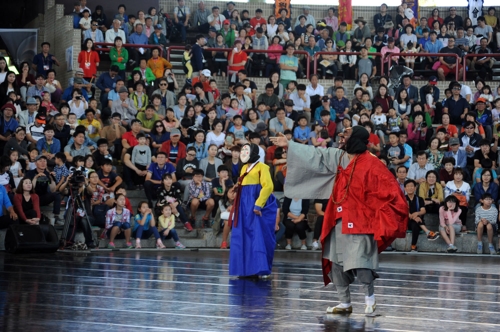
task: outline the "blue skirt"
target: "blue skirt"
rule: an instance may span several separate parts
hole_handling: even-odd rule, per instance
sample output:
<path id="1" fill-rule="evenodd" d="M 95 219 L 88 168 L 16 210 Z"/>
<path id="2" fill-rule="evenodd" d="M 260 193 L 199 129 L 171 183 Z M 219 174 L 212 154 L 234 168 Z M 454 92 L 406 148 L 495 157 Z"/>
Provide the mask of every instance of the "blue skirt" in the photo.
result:
<path id="1" fill-rule="evenodd" d="M 232 228 L 230 248 L 229 275 L 238 276 L 265 275 L 271 274 L 273 260 L 276 243 L 275 230 L 277 211 L 277 204 L 276 199 L 272 193 L 261 211 L 262 217 L 257 216 L 253 211 L 256 200 L 261 190 L 261 185 L 246 185 L 242 187 L 239 206 L 237 226 Z"/>

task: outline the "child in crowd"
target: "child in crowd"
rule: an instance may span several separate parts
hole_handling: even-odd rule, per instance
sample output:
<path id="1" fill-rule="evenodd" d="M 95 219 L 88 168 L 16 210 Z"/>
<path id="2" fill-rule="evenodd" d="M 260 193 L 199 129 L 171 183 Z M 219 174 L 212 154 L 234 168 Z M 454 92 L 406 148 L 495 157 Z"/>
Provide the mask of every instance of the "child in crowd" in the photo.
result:
<path id="1" fill-rule="evenodd" d="M 16 187 L 17 188 L 21 179 L 24 177 L 22 167 L 19 161 L 18 162 L 19 154 L 17 150 L 10 150 L 9 153 L 9 158 L 11 162 L 10 170 L 14 177 L 15 188 Z"/>
<path id="2" fill-rule="evenodd" d="M 78 126 L 78 123 L 76 114 L 72 113 L 69 113 L 67 116 L 67 123 L 70 127 L 70 135 L 73 135 L 77 126 Z"/>
<path id="3" fill-rule="evenodd" d="M 188 43 L 185 47 L 183 54 L 182 63 L 184 68 L 186 83 L 187 84 L 191 85 L 191 81 L 193 70 L 191 62 L 192 53 L 191 55 L 192 46 Z"/>
<path id="4" fill-rule="evenodd" d="M 363 91 L 362 96 L 362 101 L 361 105 L 367 110 L 369 111 L 369 113 L 370 115 L 373 109 L 373 106 L 370 100 L 370 95 L 367 91 Z"/>
<path id="5" fill-rule="evenodd" d="M 128 197 L 127 196 L 126 188 L 124 186 L 120 186 L 115 190 L 114 195 L 114 197 L 116 197 L 120 194 L 124 195 L 125 197 L 125 207 L 130 211 L 134 210 L 133 209 L 130 201 Z"/>
<path id="6" fill-rule="evenodd" d="M 442 237 L 445 241 L 448 246 L 447 252 L 452 253 L 456 252 L 458 248 L 454 245 L 455 239 L 455 235 L 460 233 L 461 227 L 460 215 L 462 211 L 460 210 L 458 200 L 455 196 L 451 195 L 444 200 L 444 204 L 439 209 L 439 215 L 440 223 L 439 230 Z"/>
<path id="7" fill-rule="evenodd" d="M 389 144 L 386 144 L 383 149 L 384 153 L 387 157 L 389 159 L 390 163 L 389 167 L 394 169 L 400 164 L 405 164 L 401 161 L 405 156 L 405 151 L 403 146 L 399 142 L 399 138 L 400 132 L 391 132 L 389 135 Z"/>
<path id="8" fill-rule="evenodd" d="M 4 156 L 0 157 L 0 185 L 4 186 L 11 199 L 12 203 L 13 199 L 14 192 L 16 188 L 14 180 L 14 177 L 10 171 L 10 167 L 12 163 L 9 157 L 7 156 Z"/>
<path id="9" fill-rule="evenodd" d="M 482 235 L 486 229 L 488 240 L 488 249 L 493 256 L 496 252 L 493 243 L 493 237 L 496 232 L 498 228 L 497 223 L 498 215 L 498 211 L 493 201 L 492 195 L 488 193 L 484 193 L 481 198 L 482 200 L 482 206 L 478 206 L 475 211 L 475 220 L 477 236 L 478 243 L 477 244 L 477 253 L 482 255 L 483 251 Z"/>
<path id="10" fill-rule="evenodd" d="M 109 147 L 106 139 L 102 138 L 97 141 L 97 146 L 98 146 L 97 150 L 93 153 L 93 155 L 95 162 L 95 168 L 98 169 L 101 167 L 106 160 L 110 160 L 112 162 L 113 158 L 109 151 Z"/>
<path id="11" fill-rule="evenodd" d="M 406 66 L 412 69 L 414 69 L 415 61 L 415 56 L 412 56 L 410 55 L 418 52 L 418 50 L 413 43 L 412 41 L 408 42 L 402 53 L 407 54 L 409 54 L 404 56 L 401 58 L 405 59 Z"/>
<path id="12" fill-rule="evenodd" d="M 51 173 L 54 177 L 56 181 L 56 191 L 60 191 L 59 190 L 61 186 L 69 175 L 70 173 L 65 163 L 66 163 L 66 156 L 63 152 L 59 152 L 55 154 L 55 165 L 52 172 Z"/>
<path id="13" fill-rule="evenodd" d="M 114 238 L 126 238 L 126 248 L 132 250 L 133 246 L 130 240 L 131 236 L 130 219 L 131 215 L 130 211 L 125 206 L 126 201 L 124 194 L 117 194 L 116 199 L 115 207 L 109 210 L 106 214 L 106 224 L 105 235 L 109 238 L 108 249 L 115 249 Z"/>
<path id="14" fill-rule="evenodd" d="M 434 96 L 433 98 L 434 87 L 431 85 L 427 85 L 425 88 L 425 94 L 426 92 L 425 99 L 425 111 L 431 115 L 432 116 L 434 116 L 435 108 L 437 107 L 433 104 L 434 102 Z"/>
<path id="15" fill-rule="evenodd" d="M 321 145 L 317 147 L 322 148 L 327 148 L 327 147 L 329 140 L 328 131 L 324 129 L 320 131 L 320 135 L 317 140 Z"/>
<path id="16" fill-rule="evenodd" d="M 39 154 L 39 153 L 35 145 L 31 144 L 28 149 L 29 153 L 29 161 L 27 164 L 27 170 L 32 170 L 36 169 L 36 163 L 35 165 L 36 158 Z"/>
<path id="17" fill-rule="evenodd" d="M 391 107 L 388 111 L 387 125 L 387 129 L 386 133 L 387 135 L 391 132 L 400 132 L 402 123 L 402 121 L 400 117 L 395 109 Z"/>
<path id="18" fill-rule="evenodd" d="M 498 124 L 499 124 L 500 114 L 500 97 L 496 98 L 493 103 L 494 107 L 491 111 L 492 113 L 493 125 L 495 129 Z"/>
<path id="19" fill-rule="evenodd" d="M 175 229 L 175 217 L 172 212 L 170 205 L 164 205 L 162 208 L 162 213 L 159 219 L 159 228 L 161 239 L 163 240 L 172 238 L 174 240 L 176 249 L 185 249 L 185 247 L 179 240 L 179 238 Z"/>
<path id="20" fill-rule="evenodd" d="M 219 89 L 217 88 L 217 84 L 216 80 L 212 79 L 209 82 L 211 89 L 211 91 L 213 96 L 214 102 L 216 105 L 220 103 L 220 98 L 221 94 Z"/>
<path id="21" fill-rule="evenodd" d="M 438 138 L 440 142 L 439 147 L 439 151 L 445 152 L 449 150 L 449 143 L 447 139 L 448 134 L 446 128 L 443 127 L 438 129 L 436 134 L 436 138 Z"/>
<path id="22" fill-rule="evenodd" d="M 310 127 L 307 126 L 307 119 L 305 115 L 300 115 L 302 116 L 299 116 L 297 121 L 298 125 L 294 130 L 294 141 L 303 144 L 307 145 L 309 141 L 309 136 L 311 131 Z"/>
<path id="23" fill-rule="evenodd" d="M 136 240 L 135 249 L 141 249 L 141 238 L 147 239 L 154 235 L 156 242 L 156 249 L 164 249 L 165 247 L 162 242 L 160 235 L 156 226 L 155 225 L 155 219 L 151 209 L 146 201 L 141 201 L 138 206 L 138 213 L 134 219 L 135 221 L 133 230 L 132 235 Z"/>
<path id="24" fill-rule="evenodd" d="M 134 147 L 132 151 L 131 162 L 140 170 L 147 170 L 151 162 L 151 151 L 150 147 L 146 143 L 146 138 L 144 133 L 140 133 L 136 136 L 139 144 Z M 140 176 L 134 173 L 134 182 L 136 186 L 142 187 L 145 180 L 145 176 Z"/>
<path id="25" fill-rule="evenodd" d="M 95 114 L 95 118 L 101 123 L 101 127 L 103 127 L 102 122 L 100 117 L 101 113 L 101 112 L 98 108 L 98 103 L 96 99 L 94 98 L 90 98 L 89 101 L 89 109 L 90 109 L 94 110 Z"/>
<path id="26" fill-rule="evenodd" d="M 156 213 L 160 216 L 162 209 L 165 205 L 169 205 L 174 216 L 180 219 L 180 220 L 184 225 L 185 230 L 189 232 L 193 231 L 191 224 L 189 223 L 182 204 L 182 195 L 181 185 L 177 182 L 173 182 L 172 174 L 165 173 L 162 178 L 162 185 L 158 189 L 157 195 L 158 199 L 156 206 Z"/>
<path id="27" fill-rule="evenodd" d="M 190 205 L 191 214 L 190 221 L 193 225 L 195 223 L 196 211 L 200 208 L 207 210 L 202 218 L 202 227 L 209 227 L 209 217 L 215 205 L 214 201 L 211 197 L 211 191 L 210 184 L 204 180 L 204 171 L 200 169 L 195 169 L 193 172 L 193 177 L 191 182 L 189 185 L 189 198 L 188 205 Z"/>
<path id="28" fill-rule="evenodd" d="M 85 111 L 85 119 L 79 121 L 79 124 L 84 126 L 86 128 L 86 132 L 87 136 L 93 141 L 96 142 L 100 139 L 99 133 L 101 129 L 101 123 L 97 120 L 95 118 L 95 111 L 90 108 Z"/>
<path id="29" fill-rule="evenodd" d="M 446 101 L 452 97 L 452 93 L 451 89 L 445 89 L 444 94 L 445 92 L 445 97 L 442 102 L 442 106 L 444 107 L 446 103 Z"/>
<path id="30" fill-rule="evenodd" d="M 56 107 L 52 104 L 51 100 L 51 96 L 49 92 L 48 91 L 44 91 L 42 97 L 42 101 L 41 106 L 46 108 L 47 112 L 48 115 L 53 116 L 58 113 L 58 111 Z"/>
<path id="31" fill-rule="evenodd" d="M 222 241 L 220 249 L 227 249 L 227 241 L 231 227 L 229 224 L 229 220 L 230 212 L 234 203 L 236 197 L 237 189 L 236 185 L 228 188 L 222 200 L 219 201 L 220 219 L 221 223 L 220 226 L 223 230 Z"/>
<path id="32" fill-rule="evenodd" d="M 226 109 L 226 124 L 225 128 L 228 128 L 230 122 L 233 122 L 234 118 L 236 115 L 240 115 L 240 117 L 243 112 L 243 110 L 239 107 L 239 103 L 237 99 L 233 98 L 230 102 L 230 106 Z"/>
<path id="33" fill-rule="evenodd" d="M 106 193 L 103 198 L 103 199 L 108 206 L 112 206 L 114 203 L 114 197 L 115 197 L 114 193 L 119 187 L 123 182 L 122 178 L 113 170 L 113 165 L 111 160 L 105 159 L 100 168 L 97 172 L 99 179 L 99 184 L 105 189 Z"/>
<path id="34" fill-rule="evenodd" d="M 371 120 L 373 123 L 375 127 L 375 129 L 374 133 L 379 137 L 382 144 L 384 145 L 385 143 L 385 133 L 387 126 L 387 120 L 386 116 L 382 112 L 383 110 L 381 105 L 377 104 L 375 107 L 375 113 L 371 115 Z"/>
<path id="35" fill-rule="evenodd" d="M 242 144 L 246 141 L 245 136 L 245 135 L 248 131 L 248 127 L 247 129 L 243 124 L 243 120 L 241 115 L 235 115 L 233 118 L 234 127 L 233 125 L 228 131 L 232 133 L 234 133 L 235 139 L 235 144 Z"/>
<path id="36" fill-rule="evenodd" d="M 217 173 L 218 177 L 212 180 L 212 191 L 213 195 L 212 195 L 214 202 L 215 206 L 218 206 L 219 201 L 224 197 L 228 188 L 234 185 L 232 180 L 229 176 L 229 168 L 225 165 L 220 165 L 217 169 Z M 213 212 L 217 212 L 214 209 Z"/>
<path id="37" fill-rule="evenodd" d="M 486 85 L 482 88 L 480 98 L 484 98 L 486 100 L 486 104 L 489 109 L 494 99 L 491 89 L 489 85 Z"/>
<path id="38" fill-rule="evenodd" d="M 259 113 L 259 117 L 266 125 L 267 126 L 269 121 L 271 117 L 269 111 L 265 108 L 267 108 L 267 106 L 265 102 L 261 101 L 258 105 L 257 109 Z"/>

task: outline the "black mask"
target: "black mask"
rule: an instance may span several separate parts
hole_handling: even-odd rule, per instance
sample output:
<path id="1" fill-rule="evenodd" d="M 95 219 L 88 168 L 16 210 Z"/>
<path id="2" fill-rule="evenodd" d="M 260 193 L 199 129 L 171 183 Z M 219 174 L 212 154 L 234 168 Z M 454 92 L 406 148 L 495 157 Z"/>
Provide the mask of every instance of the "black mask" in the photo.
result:
<path id="1" fill-rule="evenodd" d="M 369 137 L 369 133 L 364 127 L 360 126 L 354 126 L 352 130 L 351 134 L 346 143 L 345 149 L 348 154 L 358 154 L 362 153 L 366 151 Z"/>

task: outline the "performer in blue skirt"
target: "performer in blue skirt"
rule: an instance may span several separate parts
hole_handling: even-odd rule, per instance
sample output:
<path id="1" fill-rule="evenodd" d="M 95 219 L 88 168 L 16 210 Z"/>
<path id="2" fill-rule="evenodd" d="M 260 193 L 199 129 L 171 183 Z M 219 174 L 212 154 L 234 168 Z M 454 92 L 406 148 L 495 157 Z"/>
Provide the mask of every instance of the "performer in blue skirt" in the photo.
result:
<path id="1" fill-rule="evenodd" d="M 263 163 L 259 162 L 259 147 L 254 144 L 246 144 L 241 148 L 240 159 L 244 163 L 238 183 L 237 195 L 229 220 L 233 220 L 230 251 L 229 274 L 240 277 L 268 277 L 271 273 L 276 242 L 274 230 L 278 230 L 279 220 L 277 216 L 277 204 L 276 199 L 272 193 L 274 188 L 270 173 L 269 167 Z"/>

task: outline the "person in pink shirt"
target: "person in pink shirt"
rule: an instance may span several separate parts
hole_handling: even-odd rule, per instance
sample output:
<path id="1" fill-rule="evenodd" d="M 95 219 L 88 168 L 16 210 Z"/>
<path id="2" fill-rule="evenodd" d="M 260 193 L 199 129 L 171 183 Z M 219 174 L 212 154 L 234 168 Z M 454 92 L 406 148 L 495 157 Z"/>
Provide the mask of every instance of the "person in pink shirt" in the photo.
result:
<path id="1" fill-rule="evenodd" d="M 385 54 L 388 53 L 392 53 L 399 54 L 401 50 L 397 47 L 395 47 L 395 40 L 393 37 L 389 37 L 387 41 L 387 45 L 381 48 L 382 59 L 384 59 L 384 69 L 386 73 L 389 73 L 389 70 L 392 65 L 396 65 L 398 63 L 399 57 L 400 56 L 387 56 L 385 59 Z"/>
<path id="2" fill-rule="evenodd" d="M 268 53 L 268 56 L 266 64 L 266 68 L 265 73 L 266 77 L 270 77 L 270 73 L 275 72 L 279 72 L 280 68 L 279 65 L 281 53 Z M 279 36 L 275 35 L 272 39 L 270 46 L 269 44 L 268 50 L 276 50 L 283 51 L 283 46 L 279 43 L 281 43 L 281 39 Z"/>
<path id="3" fill-rule="evenodd" d="M 462 211 L 459 206 L 459 202 L 456 196 L 450 195 L 444 200 L 444 204 L 440 207 L 439 212 L 439 216 L 440 224 L 439 229 L 441 236 L 445 241 L 448 245 L 447 252 L 452 253 L 456 252 L 457 248 L 454 244 L 455 238 L 455 234 L 460 232 L 462 224 L 459 218 Z"/>
<path id="4" fill-rule="evenodd" d="M 326 25 L 331 27 L 334 32 L 338 30 L 338 19 L 335 15 L 334 17 L 335 12 L 335 8 L 331 7 L 328 10 L 328 16 L 324 18 Z"/>

